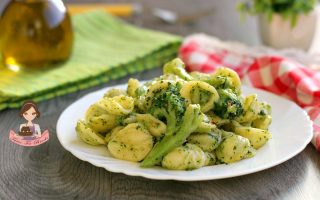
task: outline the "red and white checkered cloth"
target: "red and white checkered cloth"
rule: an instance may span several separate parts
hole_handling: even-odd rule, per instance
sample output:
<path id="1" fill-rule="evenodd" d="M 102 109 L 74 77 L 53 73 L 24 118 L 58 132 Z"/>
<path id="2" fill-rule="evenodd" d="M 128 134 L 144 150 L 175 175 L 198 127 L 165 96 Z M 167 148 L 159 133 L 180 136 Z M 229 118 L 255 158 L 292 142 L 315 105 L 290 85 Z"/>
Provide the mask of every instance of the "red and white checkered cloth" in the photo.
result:
<path id="1" fill-rule="evenodd" d="M 234 70 L 238 73 L 244 84 L 269 91 L 276 94 L 283 96 L 292 100 L 305 109 L 313 122 L 314 136 L 312 142 L 316 148 L 320 151 L 320 71 L 314 71 L 296 62 L 282 56 L 262 55 L 248 53 L 245 51 L 237 51 L 230 48 L 224 48 L 222 44 L 217 45 L 213 38 L 203 35 L 194 35 L 186 38 L 180 49 L 179 54 L 180 58 L 186 63 L 187 70 L 192 71 L 198 71 L 207 73 L 211 73 L 217 68 L 223 66 L 228 67 Z"/>

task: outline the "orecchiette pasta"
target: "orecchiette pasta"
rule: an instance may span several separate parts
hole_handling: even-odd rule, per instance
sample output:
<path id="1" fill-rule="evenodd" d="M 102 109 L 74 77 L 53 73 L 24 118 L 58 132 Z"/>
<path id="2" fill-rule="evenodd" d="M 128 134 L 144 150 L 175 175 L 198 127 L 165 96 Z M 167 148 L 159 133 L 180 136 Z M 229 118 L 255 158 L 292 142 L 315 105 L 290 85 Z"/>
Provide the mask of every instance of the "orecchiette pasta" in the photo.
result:
<path id="1" fill-rule="evenodd" d="M 87 110 L 85 116 L 85 120 L 88 120 L 93 117 L 97 117 L 103 114 L 108 114 L 106 110 L 102 109 L 104 108 L 102 107 L 96 103 L 92 104 Z"/>
<path id="2" fill-rule="evenodd" d="M 216 133 L 212 132 L 210 133 L 195 133 L 189 136 L 188 138 L 188 142 L 194 144 L 198 146 L 204 151 L 210 152 L 217 148 L 219 145 L 221 141 L 221 135 L 220 133 Z"/>
<path id="3" fill-rule="evenodd" d="M 95 132 L 89 127 L 87 125 L 83 120 L 79 120 L 77 123 L 76 127 L 76 131 L 79 137 L 85 142 L 91 145 L 96 145 L 105 144 L 105 142 L 102 136 Z"/>
<path id="4" fill-rule="evenodd" d="M 96 117 L 93 117 L 87 120 L 88 125 L 95 131 L 99 133 L 104 134 L 116 126 L 117 126 L 117 117 L 114 115 L 106 114 L 101 115 Z"/>
<path id="5" fill-rule="evenodd" d="M 164 135 L 166 131 L 166 127 L 165 123 L 164 123 L 158 119 L 154 117 L 150 114 L 137 114 L 136 117 L 137 121 L 145 126 L 148 130 L 153 136 L 158 137 Z"/>
<path id="6" fill-rule="evenodd" d="M 127 94 L 125 90 L 114 88 L 113 88 L 109 90 L 104 94 L 104 97 L 108 97 L 111 98 L 116 96 L 125 95 Z"/>
<path id="7" fill-rule="evenodd" d="M 257 99 L 257 95 L 255 94 L 251 95 L 249 95 L 245 97 L 243 105 L 244 109 L 243 115 L 238 118 L 238 121 L 242 123 L 245 122 L 251 122 L 257 118 L 259 113 L 260 109 L 259 103 Z"/>
<path id="8" fill-rule="evenodd" d="M 261 129 L 266 130 L 268 130 L 269 125 L 271 124 L 272 118 L 270 115 L 263 115 L 265 116 L 260 116 L 252 122 L 252 127 Z"/>
<path id="9" fill-rule="evenodd" d="M 108 148 L 111 154 L 116 158 L 124 160 L 133 161 L 142 161 L 152 148 L 153 146 L 153 138 L 144 126 L 138 123 L 133 123 L 128 125 L 122 129 L 116 132 L 111 138 L 108 144 Z"/>
<path id="10" fill-rule="evenodd" d="M 213 124 L 209 122 L 201 122 L 197 129 L 196 128 L 195 132 L 200 133 L 209 133 L 213 131 L 215 128 L 216 130 L 216 125 Z"/>
<path id="11" fill-rule="evenodd" d="M 218 116 L 214 114 L 210 114 L 209 116 L 211 123 L 212 123 L 219 127 L 226 124 L 230 123 L 230 120 L 229 119 L 225 119 L 221 118 Z"/>
<path id="12" fill-rule="evenodd" d="M 143 125 L 144 125 L 146 129 L 150 132 L 150 134 L 156 137 L 159 137 L 164 135 L 166 131 L 166 124 L 164 123 L 160 120 L 150 114 L 134 114 L 130 116 L 129 116 L 125 119 L 123 121 L 124 124 L 129 124 L 138 122 Z"/>
<path id="13" fill-rule="evenodd" d="M 136 91 L 140 86 L 140 82 L 136 79 L 130 78 L 128 82 L 127 92 L 129 96 L 134 97 L 136 97 Z"/>
<path id="14" fill-rule="evenodd" d="M 200 168 L 206 164 L 207 157 L 205 153 L 198 146 L 191 144 L 186 144 L 185 146 L 181 146 L 174 149 L 165 156 L 162 161 L 162 166 L 169 169 L 180 170 L 187 170 Z M 208 164 L 210 163 L 209 161 Z"/>
<path id="15" fill-rule="evenodd" d="M 112 137 L 119 131 L 125 127 L 122 126 L 118 126 L 114 128 L 108 133 L 107 133 L 104 139 L 106 144 L 108 144 Z"/>
<path id="16" fill-rule="evenodd" d="M 106 97 L 99 101 L 98 104 L 110 114 L 115 115 L 126 115 L 132 112 L 134 108 L 134 99 L 131 97 L 120 95 L 121 96 L 117 96 L 110 98 Z"/>
<path id="17" fill-rule="evenodd" d="M 262 146 L 271 138 L 271 134 L 266 130 L 259 129 L 250 127 L 236 127 L 235 129 L 235 133 L 240 135 L 246 138 L 248 138 L 252 146 L 256 149 L 260 148 Z"/>
<path id="18" fill-rule="evenodd" d="M 206 166 L 213 165 L 216 163 L 216 157 L 214 153 L 212 152 L 204 152 L 206 156 L 205 164 Z"/>
<path id="19" fill-rule="evenodd" d="M 88 108 L 83 119 L 79 120 L 76 126 L 76 131 L 80 139 L 91 145 L 106 145 L 111 156 L 118 159 L 136 162 L 141 162 L 140 167 L 149 167 L 160 164 L 164 168 L 176 170 L 189 170 L 215 164 L 236 162 L 256 155 L 261 147 L 271 138 L 271 134 L 268 130 L 272 120 L 271 107 L 268 103 L 259 101 L 256 94 L 241 96 L 241 82 L 236 72 L 227 68 L 219 68 L 212 74 L 205 74 L 198 72 L 189 73 L 185 70 L 183 62 L 177 58 L 165 65 L 163 75 L 145 83 L 141 83 L 135 79 L 129 79 L 127 89 L 109 89 L 102 98 Z"/>
<path id="20" fill-rule="evenodd" d="M 246 157 L 249 151 L 250 147 L 250 143 L 248 139 L 244 137 L 236 135 L 231 135 L 233 136 L 228 137 L 220 144 L 216 150 L 216 154 L 219 161 L 226 163 L 230 163 L 238 161 Z"/>
<path id="21" fill-rule="evenodd" d="M 117 117 L 114 115 L 109 114 L 105 109 L 98 104 L 96 103 L 92 105 L 91 105 L 87 111 L 85 117 L 86 122 L 91 129 L 99 133 L 104 134 L 116 126 L 117 126 Z"/>
<path id="22" fill-rule="evenodd" d="M 212 109 L 214 105 L 214 102 L 218 100 L 219 96 L 215 88 L 209 84 L 201 81 L 189 81 L 183 85 L 180 91 L 182 97 L 186 98 L 189 102 L 189 103 L 196 104 L 200 104 L 201 108 L 201 111 L 205 113 L 206 112 Z"/>
<path id="23" fill-rule="evenodd" d="M 218 83 L 218 85 L 212 84 L 215 85 L 216 87 L 229 88 L 230 88 L 234 90 L 237 95 L 241 94 L 241 81 L 239 77 L 236 72 L 228 68 L 218 68 L 212 76 L 214 81 L 212 81 Z"/>

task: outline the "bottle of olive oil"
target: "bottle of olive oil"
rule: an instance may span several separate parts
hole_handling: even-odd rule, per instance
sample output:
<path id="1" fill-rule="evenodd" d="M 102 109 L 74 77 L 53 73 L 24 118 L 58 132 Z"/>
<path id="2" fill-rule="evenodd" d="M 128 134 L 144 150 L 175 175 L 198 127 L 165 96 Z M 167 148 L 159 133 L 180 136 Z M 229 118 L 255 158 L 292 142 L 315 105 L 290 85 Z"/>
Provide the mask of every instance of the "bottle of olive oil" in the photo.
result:
<path id="1" fill-rule="evenodd" d="M 0 57 L 2 61 L 7 67 L 16 69 L 23 67 L 38 67 L 45 66 L 49 64 L 65 60 L 70 56 L 72 48 L 73 39 L 73 35 L 71 22 L 65 6 L 61 0 L 5 0 L 7 3 L 0 8 L 0 50 L 2 55 Z"/>

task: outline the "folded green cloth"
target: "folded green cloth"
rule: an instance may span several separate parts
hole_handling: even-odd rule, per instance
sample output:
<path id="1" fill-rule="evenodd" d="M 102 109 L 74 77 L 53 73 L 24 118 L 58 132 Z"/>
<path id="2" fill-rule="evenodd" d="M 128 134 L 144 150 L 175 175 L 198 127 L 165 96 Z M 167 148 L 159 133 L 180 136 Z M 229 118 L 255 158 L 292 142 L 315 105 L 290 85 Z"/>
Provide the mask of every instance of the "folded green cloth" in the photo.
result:
<path id="1" fill-rule="evenodd" d="M 72 20 L 74 28 L 75 36 L 73 53 L 69 60 L 65 62 L 52 67 L 37 69 L 28 69 L 21 72 L 14 72 L 2 67 L 0 71 L 0 109 L 19 107 L 26 100 L 32 99 L 37 102 L 100 84 L 130 74 L 159 66 L 176 56 L 178 48 L 182 38 L 170 34 L 137 28 L 111 16 L 101 11 L 95 11 L 87 13 L 73 16 Z"/>

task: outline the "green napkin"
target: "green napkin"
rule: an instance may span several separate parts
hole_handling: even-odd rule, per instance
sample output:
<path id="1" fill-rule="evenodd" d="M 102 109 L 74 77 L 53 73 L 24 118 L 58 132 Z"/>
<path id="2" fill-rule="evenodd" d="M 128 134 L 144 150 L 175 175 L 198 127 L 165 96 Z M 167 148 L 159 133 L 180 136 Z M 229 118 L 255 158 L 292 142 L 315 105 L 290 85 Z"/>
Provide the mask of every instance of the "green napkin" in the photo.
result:
<path id="1" fill-rule="evenodd" d="M 14 72 L 4 68 L 0 70 L 0 109 L 20 107 L 24 101 L 32 99 L 37 102 L 83 89 L 134 73 L 159 66 L 176 56 L 178 47 L 181 41 L 180 37 L 164 33 L 138 28 L 123 22 L 101 11 L 95 11 L 87 13 L 73 16 L 72 20 L 74 28 L 75 36 L 73 53 L 69 60 L 65 62 L 51 67 L 39 69 L 27 69 L 20 72 Z"/>

